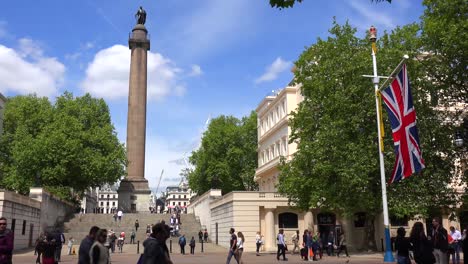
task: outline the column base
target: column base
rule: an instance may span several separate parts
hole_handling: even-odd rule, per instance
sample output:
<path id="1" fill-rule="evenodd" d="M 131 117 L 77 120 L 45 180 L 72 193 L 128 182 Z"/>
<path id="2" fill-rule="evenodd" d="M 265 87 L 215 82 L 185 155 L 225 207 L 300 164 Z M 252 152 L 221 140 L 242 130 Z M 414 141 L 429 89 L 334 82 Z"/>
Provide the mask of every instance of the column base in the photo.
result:
<path id="1" fill-rule="evenodd" d="M 151 190 L 149 188 L 148 181 L 145 179 L 125 179 L 120 182 L 120 185 L 118 191 L 118 203 L 119 209 L 126 213 L 132 213 L 149 212 L 151 204 L 150 199 Z"/>

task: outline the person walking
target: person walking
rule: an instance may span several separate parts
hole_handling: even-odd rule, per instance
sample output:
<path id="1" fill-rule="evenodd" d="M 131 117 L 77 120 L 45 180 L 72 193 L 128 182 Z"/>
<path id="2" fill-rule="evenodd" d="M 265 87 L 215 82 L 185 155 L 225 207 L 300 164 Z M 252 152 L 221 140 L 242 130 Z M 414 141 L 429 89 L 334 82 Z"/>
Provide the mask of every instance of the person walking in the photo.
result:
<path id="1" fill-rule="evenodd" d="M 299 235 L 299 230 L 296 230 L 296 232 L 292 237 L 292 241 L 294 245 L 294 247 L 292 251 L 293 256 L 295 253 L 296 248 L 300 250 L 299 243 L 300 233 Z"/>
<path id="2" fill-rule="evenodd" d="M 159 223 L 153 226 L 151 235 L 143 243 L 144 248 L 144 252 L 141 258 L 141 264 L 152 264 L 156 263 L 161 264 L 173 264 L 170 258 L 169 251 L 166 245 L 166 241 L 170 236 L 170 231 L 169 226 Z"/>
<path id="3" fill-rule="evenodd" d="M 122 232 L 117 241 L 117 245 L 119 250 L 119 253 L 122 253 L 123 252 L 123 248 L 125 241 L 124 243 L 125 239 L 125 234 L 126 233 Z"/>
<path id="4" fill-rule="evenodd" d="M 201 243 L 203 242 L 203 232 L 201 229 L 198 234 L 200 244 Z"/>
<path id="5" fill-rule="evenodd" d="M 316 261 L 316 256 L 314 251 L 314 247 L 312 231 L 309 231 L 306 238 L 306 243 L 308 251 L 306 252 L 308 253 L 307 260 L 312 261 Z"/>
<path id="6" fill-rule="evenodd" d="M 135 228 L 135 232 L 138 232 L 139 224 L 138 218 L 137 220 L 136 218 L 134 225 Z"/>
<path id="7" fill-rule="evenodd" d="M 330 231 L 327 238 L 327 255 L 330 256 L 334 256 L 334 245 L 335 247 L 334 239 L 334 235 L 333 231 Z"/>
<path id="8" fill-rule="evenodd" d="M 279 260 L 281 255 L 282 257 L 283 255 L 283 260 L 286 261 L 287 261 L 287 259 L 285 255 L 286 245 L 284 238 L 284 230 L 282 229 L 280 229 L 278 234 L 277 237 L 277 260 Z"/>
<path id="9" fill-rule="evenodd" d="M 464 264 L 468 264 L 468 237 L 467 239 L 468 231 L 468 227 L 465 227 L 464 231 L 463 229 L 462 240 L 461 245 L 462 245 Z"/>
<path id="10" fill-rule="evenodd" d="M 452 248 L 453 252 L 451 255 L 452 260 L 452 264 L 460 264 L 460 245 L 462 240 L 462 236 L 459 230 L 457 230 L 454 226 L 450 226 L 450 236 L 451 236 L 453 240 L 452 243 L 451 242 L 449 246 Z M 468 258 L 468 255 L 467 257 L 464 258 Z"/>
<path id="11" fill-rule="evenodd" d="M 205 229 L 204 233 L 203 237 L 204 235 L 204 242 L 207 243 L 208 241 L 208 233 L 206 229 Z"/>
<path id="12" fill-rule="evenodd" d="M 410 235 L 410 241 L 412 245 L 414 259 L 417 264 L 431 264 L 435 263 L 435 258 L 433 254 L 433 247 L 431 242 L 427 238 L 424 230 L 424 226 L 422 222 L 416 222 L 413 226 Z"/>
<path id="13" fill-rule="evenodd" d="M 190 247 L 190 254 L 191 254 L 193 255 L 195 251 L 195 246 L 196 242 L 194 237 L 192 236 L 191 240 L 190 241 L 190 245 L 189 243 Z"/>
<path id="14" fill-rule="evenodd" d="M 134 244 L 135 242 L 135 240 L 136 234 L 134 230 L 131 231 L 130 240 L 130 244 Z"/>
<path id="15" fill-rule="evenodd" d="M 302 237 L 303 241 L 303 246 L 305 250 L 306 253 L 307 251 L 307 253 L 304 259 L 304 260 L 308 260 L 309 256 L 308 258 L 309 253 L 308 252 L 309 252 L 308 241 L 309 233 L 307 229 L 306 230 L 305 229 Z"/>
<path id="16" fill-rule="evenodd" d="M 90 257 L 90 264 L 109 264 L 110 262 L 110 258 L 108 248 L 104 246 L 105 241 L 106 243 L 107 235 L 107 230 L 105 229 L 101 229 L 97 232 L 96 239 L 91 248 L 89 253 Z"/>
<path id="17" fill-rule="evenodd" d="M 183 254 L 184 256 L 185 253 L 186 239 L 184 234 L 181 234 L 183 235 L 179 238 L 179 242 L 181 254 Z"/>
<path id="18" fill-rule="evenodd" d="M 55 251 L 55 260 L 56 262 L 60 262 L 61 260 L 61 253 L 63 245 L 66 242 L 64 234 L 58 229 L 57 228 L 55 235 L 55 244 L 57 248 Z"/>
<path id="19" fill-rule="evenodd" d="M 115 234 L 111 228 L 109 236 L 109 243 L 112 254 L 113 253 L 115 252 L 115 247 L 117 238 Z"/>
<path id="20" fill-rule="evenodd" d="M 237 246 L 235 254 L 237 258 L 236 259 L 238 264 L 243 264 L 242 257 L 243 251 L 243 247 L 245 239 L 243 234 L 242 232 L 238 232 L 237 235 L 238 238 L 236 247 Z"/>
<path id="21" fill-rule="evenodd" d="M 47 238 L 44 233 L 41 233 L 36 241 L 35 246 L 35 253 L 37 253 L 36 264 L 40 264 L 41 262 L 41 256 L 43 252 L 43 243 L 41 242 L 45 242 Z"/>
<path id="22" fill-rule="evenodd" d="M 12 262 L 12 257 L 14 246 L 14 236 L 13 232 L 9 229 L 7 227 L 7 219 L 4 217 L 0 217 L 0 263 L 11 264 Z"/>
<path id="23" fill-rule="evenodd" d="M 237 247 L 237 237 L 235 233 L 235 229 L 231 227 L 229 233 L 231 237 L 230 240 L 230 246 L 227 258 L 226 264 L 230 264 L 231 259 L 234 255 L 234 257 L 237 261 L 235 254 L 235 251 Z"/>
<path id="24" fill-rule="evenodd" d="M 68 240 L 67 246 L 68 248 L 68 255 L 71 255 L 72 253 L 72 252 L 74 241 L 73 237 L 70 237 Z"/>
<path id="25" fill-rule="evenodd" d="M 42 264 L 53 264 L 57 263 L 56 258 L 56 250 L 58 249 L 55 237 L 53 235 L 49 234 L 46 240 L 42 242 L 43 253 L 42 256 Z"/>
<path id="26" fill-rule="evenodd" d="M 260 248 L 262 244 L 261 235 L 260 231 L 257 231 L 255 239 L 256 241 L 256 256 L 257 256 L 261 255 L 259 253 Z"/>
<path id="27" fill-rule="evenodd" d="M 434 249 L 433 253 L 435 257 L 436 261 L 436 264 L 448 264 L 448 257 L 447 253 L 448 249 L 448 234 L 445 228 L 442 227 L 440 220 L 440 218 L 436 217 L 434 217 L 432 221 L 432 235 L 431 240 L 433 244 Z"/>
<path id="28" fill-rule="evenodd" d="M 406 232 L 404 228 L 400 226 L 397 230 L 397 236 L 395 242 L 395 248 L 397 252 L 397 264 L 406 264 L 410 263 L 409 251 L 411 247 L 409 239 L 405 236 Z"/>
<path id="29" fill-rule="evenodd" d="M 343 232 L 342 230 L 339 236 L 339 249 L 337 253 L 337 258 L 343 249 L 344 250 L 347 257 L 350 257 L 347 250 L 347 242 L 344 234 L 344 230 Z"/>
<path id="30" fill-rule="evenodd" d="M 96 226 L 92 226 L 90 230 L 88 235 L 82 240 L 79 249 L 78 264 L 88 264 L 90 263 L 90 259 L 89 252 L 91 248 L 95 241 L 97 233 L 100 229 L 100 228 Z"/>
<path id="31" fill-rule="evenodd" d="M 117 213 L 119 224 L 121 222 L 123 214 L 122 210 L 119 210 Z"/>

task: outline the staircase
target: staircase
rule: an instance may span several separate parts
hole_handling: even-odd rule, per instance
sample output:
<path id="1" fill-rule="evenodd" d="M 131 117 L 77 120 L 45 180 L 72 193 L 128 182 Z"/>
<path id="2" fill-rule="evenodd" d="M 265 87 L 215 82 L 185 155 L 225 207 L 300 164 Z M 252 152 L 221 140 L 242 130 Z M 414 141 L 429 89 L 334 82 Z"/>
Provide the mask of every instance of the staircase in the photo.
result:
<path id="1" fill-rule="evenodd" d="M 130 243 L 130 237 L 131 231 L 135 229 L 134 224 L 136 219 L 138 219 L 140 225 L 136 234 L 135 242 L 139 240 L 141 244 L 146 238 L 146 225 L 159 223 L 162 219 L 169 225 L 170 215 L 168 214 L 157 214 L 142 213 L 138 214 L 124 214 L 121 221 L 115 222 L 112 214 L 77 214 L 68 222 L 64 223 L 64 230 L 65 238 L 68 239 L 71 235 L 75 240 L 79 244 L 84 237 L 88 234 L 91 227 L 95 225 L 108 230 L 112 229 L 118 237 L 122 230 L 126 235 L 126 243 Z M 193 214 L 181 214 L 181 222 L 179 234 L 184 234 L 187 240 L 187 245 L 193 235 L 198 243 L 198 233 L 201 229 L 201 224 L 195 217 Z"/>

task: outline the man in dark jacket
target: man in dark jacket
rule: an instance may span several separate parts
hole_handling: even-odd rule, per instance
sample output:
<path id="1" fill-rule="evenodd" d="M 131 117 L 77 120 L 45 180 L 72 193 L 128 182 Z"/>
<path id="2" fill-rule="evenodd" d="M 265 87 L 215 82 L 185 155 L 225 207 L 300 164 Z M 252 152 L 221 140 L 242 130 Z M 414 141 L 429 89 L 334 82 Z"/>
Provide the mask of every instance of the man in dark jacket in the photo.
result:
<path id="1" fill-rule="evenodd" d="M 149 238 L 144 241 L 143 244 L 144 248 L 144 252 L 142 258 L 142 264 L 170 264 L 174 263 L 170 259 L 169 252 L 166 245 L 166 241 L 170 235 L 170 229 L 167 225 L 160 223 L 157 224 L 152 227 L 152 233 Z"/>
<path id="2" fill-rule="evenodd" d="M 444 264 L 448 264 L 448 257 L 447 253 L 448 247 L 448 235 L 447 230 L 442 227 L 441 223 L 440 218 L 436 217 L 434 217 L 432 221 L 433 228 L 432 231 L 432 241 L 434 249 L 433 253 L 436 259 L 436 263 Z"/>
<path id="3" fill-rule="evenodd" d="M 79 249 L 79 259 L 78 264 L 89 264 L 90 262 L 90 256 L 89 254 L 90 250 L 96 239 L 96 234 L 99 230 L 100 228 L 96 226 L 94 226 L 89 230 L 89 235 L 84 238 L 81 243 Z"/>
<path id="4" fill-rule="evenodd" d="M 7 219 L 4 217 L 0 217 L 0 263 L 5 264 L 11 264 L 12 262 L 12 255 L 14 244 L 14 236 L 13 232 L 9 229 L 7 229 Z"/>

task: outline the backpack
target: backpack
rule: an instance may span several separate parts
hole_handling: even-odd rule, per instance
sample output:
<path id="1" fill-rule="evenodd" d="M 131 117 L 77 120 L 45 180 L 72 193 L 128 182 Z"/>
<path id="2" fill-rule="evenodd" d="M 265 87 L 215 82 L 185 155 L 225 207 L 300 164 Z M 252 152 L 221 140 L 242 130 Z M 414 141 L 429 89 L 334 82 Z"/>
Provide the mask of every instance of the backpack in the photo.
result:
<path id="1" fill-rule="evenodd" d="M 185 237 L 181 237 L 179 240 L 179 244 L 181 245 L 185 245 L 186 244 L 186 240 Z"/>

